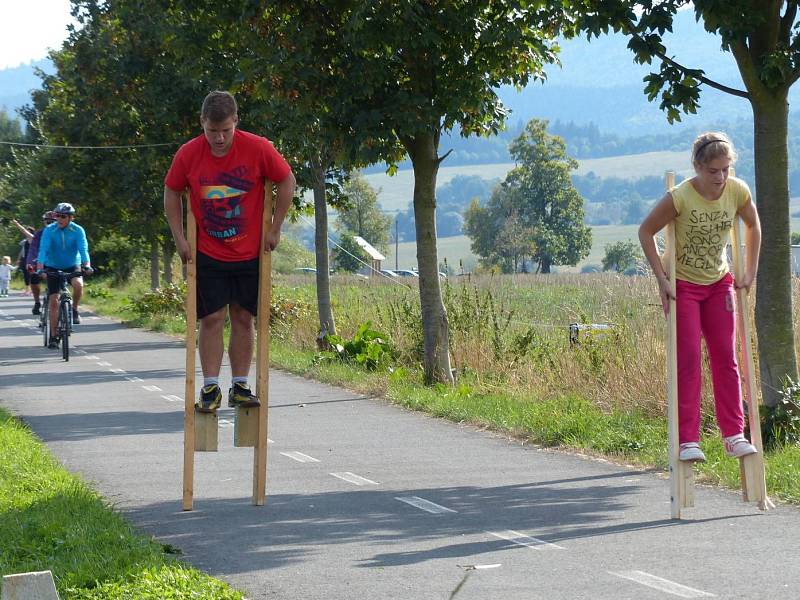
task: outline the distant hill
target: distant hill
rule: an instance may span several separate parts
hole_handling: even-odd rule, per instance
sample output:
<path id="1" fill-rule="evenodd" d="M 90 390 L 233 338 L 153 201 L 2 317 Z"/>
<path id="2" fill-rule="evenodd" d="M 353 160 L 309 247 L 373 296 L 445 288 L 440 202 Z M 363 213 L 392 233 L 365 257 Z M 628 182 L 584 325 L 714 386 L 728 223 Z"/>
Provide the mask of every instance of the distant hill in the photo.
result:
<path id="1" fill-rule="evenodd" d="M 546 83 L 529 84 L 522 92 L 507 87 L 500 90 L 500 98 L 512 112 L 510 122 L 527 121 L 534 117 L 581 123 L 596 122 L 602 130 L 626 136 L 637 136 L 648 132 L 661 133 L 671 128 L 656 101 L 649 103 L 643 92 L 643 78 L 650 72 L 658 69 L 658 65 L 637 65 L 623 35 L 612 34 L 588 41 L 584 38 L 562 41 L 560 56 L 562 67 L 548 67 Z M 674 21 L 674 32 L 663 37 L 668 54 L 678 62 L 688 67 L 703 69 L 709 78 L 735 88 L 744 89 L 732 54 L 721 51 L 719 38 L 706 32 L 701 24 L 696 22 L 692 10 L 678 12 Z M 750 104 L 744 99 L 732 96 L 705 86 L 701 92 L 701 107 L 697 115 L 686 115 L 681 118 L 685 126 L 697 128 L 711 122 L 732 122 L 741 117 L 751 117 Z M 796 85 L 789 99 L 796 104 L 800 98 L 800 86 Z"/>
<path id="2" fill-rule="evenodd" d="M 12 68 L 0 70 L 0 107 L 5 108 L 7 113 L 11 116 L 16 116 L 16 110 L 30 102 L 30 91 L 41 87 L 41 80 L 35 73 L 37 68 L 49 73 L 54 71 L 52 62 L 48 59 L 38 61 Z"/>

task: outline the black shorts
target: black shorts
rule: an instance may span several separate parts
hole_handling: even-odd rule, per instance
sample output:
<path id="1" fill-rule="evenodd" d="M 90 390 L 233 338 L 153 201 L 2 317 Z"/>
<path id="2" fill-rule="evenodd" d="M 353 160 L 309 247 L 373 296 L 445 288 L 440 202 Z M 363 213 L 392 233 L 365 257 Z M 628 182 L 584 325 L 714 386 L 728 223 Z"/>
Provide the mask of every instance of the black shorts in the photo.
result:
<path id="1" fill-rule="evenodd" d="M 33 272 L 34 273 L 30 273 L 30 284 L 33 285 L 38 285 L 42 283 L 44 278 L 37 273 Z"/>
<path id="2" fill-rule="evenodd" d="M 60 293 L 60 277 L 56 274 L 52 268 L 45 266 L 44 269 L 46 274 L 48 291 L 48 295 L 56 294 Z M 78 271 L 80 266 L 76 265 L 69 269 L 61 269 L 66 272 L 71 273 Z M 68 282 L 70 283 L 73 278 L 80 277 L 80 273 L 74 275 L 68 276 Z"/>
<path id="3" fill-rule="evenodd" d="M 254 317 L 257 313 L 259 273 L 259 259 L 235 262 L 218 261 L 208 256 L 197 252 L 197 317 L 201 319 L 228 305 L 236 304 L 249 311 Z"/>
<path id="4" fill-rule="evenodd" d="M 28 272 L 24 265 L 18 269 L 22 272 L 23 276 L 24 283 L 27 287 L 32 281 L 31 274 Z"/>

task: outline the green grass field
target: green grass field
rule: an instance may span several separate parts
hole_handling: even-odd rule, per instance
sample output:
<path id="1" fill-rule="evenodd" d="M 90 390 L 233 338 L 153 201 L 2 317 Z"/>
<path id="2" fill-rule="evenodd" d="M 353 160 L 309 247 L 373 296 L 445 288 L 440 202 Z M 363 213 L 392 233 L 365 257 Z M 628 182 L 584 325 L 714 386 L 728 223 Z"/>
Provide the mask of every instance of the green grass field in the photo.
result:
<path id="1" fill-rule="evenodd" d="M 692 172 L 688 154 L 684 152 L 663 151 L 621 156 L 581 160 L 575 174 L 584 175 L 592 172 L 601 177 L 617 177 L 625 179 L 636 179 L 648 176 L 663 174 L 666 170 L 673 170 L 684 176 Z M 406 210 L 413 198 L 413 171 L 409 169 L 400 171 L 391 177 L 383 173 L 373 174 L 365 176 L 371 186 L 380 191 L 378 197 L 381 207 L 387 211 L 399 211 Z M 514 163 L 499 163 L 495 164 L 468 165 L 448 167 L 444 166 L 440 168 L 437 180 L 437 186 L 445 185 L 453 178 L 460 175 L 476 175 L 486 179 L 503 179 L 510 169 L 514 167 Z"/>
<path id="2" fill-rule="evenodd" d="M 610 225 L 592 227 L 592 246 L 589 256 L 574 267 L 556 267 L 557 272 L 579 272 L 582 267 L 587 264 L 595 264 L 600 265 L 605 254 L 606 245 L 619 241 L 631 241 L 638 242 L 637 225 Z M 459 273 L 460 260 L 465 271 L 472 271 L 477 261 L 477 257 L 470 251 L 470 239 L 466 236 L 439 238 L 438 246 L 440 263 L 446 258 L 448 264 Z M 403 269 L 417 267 L 416 242 L 398 243 L 397 254 L 398 268 Z M 386 255 L 387 259 L 383 264 L 384 268 L 395 269 L 395 246 L 392 245 Z"/>

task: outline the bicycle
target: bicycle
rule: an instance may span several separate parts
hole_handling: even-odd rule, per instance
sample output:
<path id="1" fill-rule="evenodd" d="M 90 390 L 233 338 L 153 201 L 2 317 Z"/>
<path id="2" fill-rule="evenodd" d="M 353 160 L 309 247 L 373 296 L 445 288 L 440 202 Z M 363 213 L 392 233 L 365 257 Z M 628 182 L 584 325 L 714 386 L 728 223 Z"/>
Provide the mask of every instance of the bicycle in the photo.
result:
<path id="1" fill-rule="evenodd" d="M 58 313 L 56 331 L 60 341 L 62 356 L 65 361 L 69 361 L 69 338 L 72 332 L 73 326 L 72 297 L 68 284 L 70 279 L 82 276 L 89 271 L 82 270 L 70 272 L 53 269 L 46 269 L 47 273 L 59 276 L 59 284 Z M 49 304 L 49 295 L 48 300 L 43 306 L 41 324 L 44 334 L 45 347 L 49 344 L 50 333 Z"/>

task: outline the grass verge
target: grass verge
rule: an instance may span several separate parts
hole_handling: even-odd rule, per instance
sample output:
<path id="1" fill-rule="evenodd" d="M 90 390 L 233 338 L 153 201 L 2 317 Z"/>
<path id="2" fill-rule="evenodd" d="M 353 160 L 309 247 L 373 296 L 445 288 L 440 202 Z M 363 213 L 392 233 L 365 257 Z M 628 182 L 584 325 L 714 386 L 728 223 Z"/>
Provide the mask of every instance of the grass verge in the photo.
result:
<path id="1" fill-rule="evenodd" d="M 168 553 L 174 550 L 138 534 L 97 494 L 59 465 L 41 442 L 23 425 L 0 408 L 0 573 L 7 574 L 33 571 L 52 570 L 60 597 L 67 599 L 200 599 L 243 600 L 243 595 L 229 586 L 182 563 Z"/>

